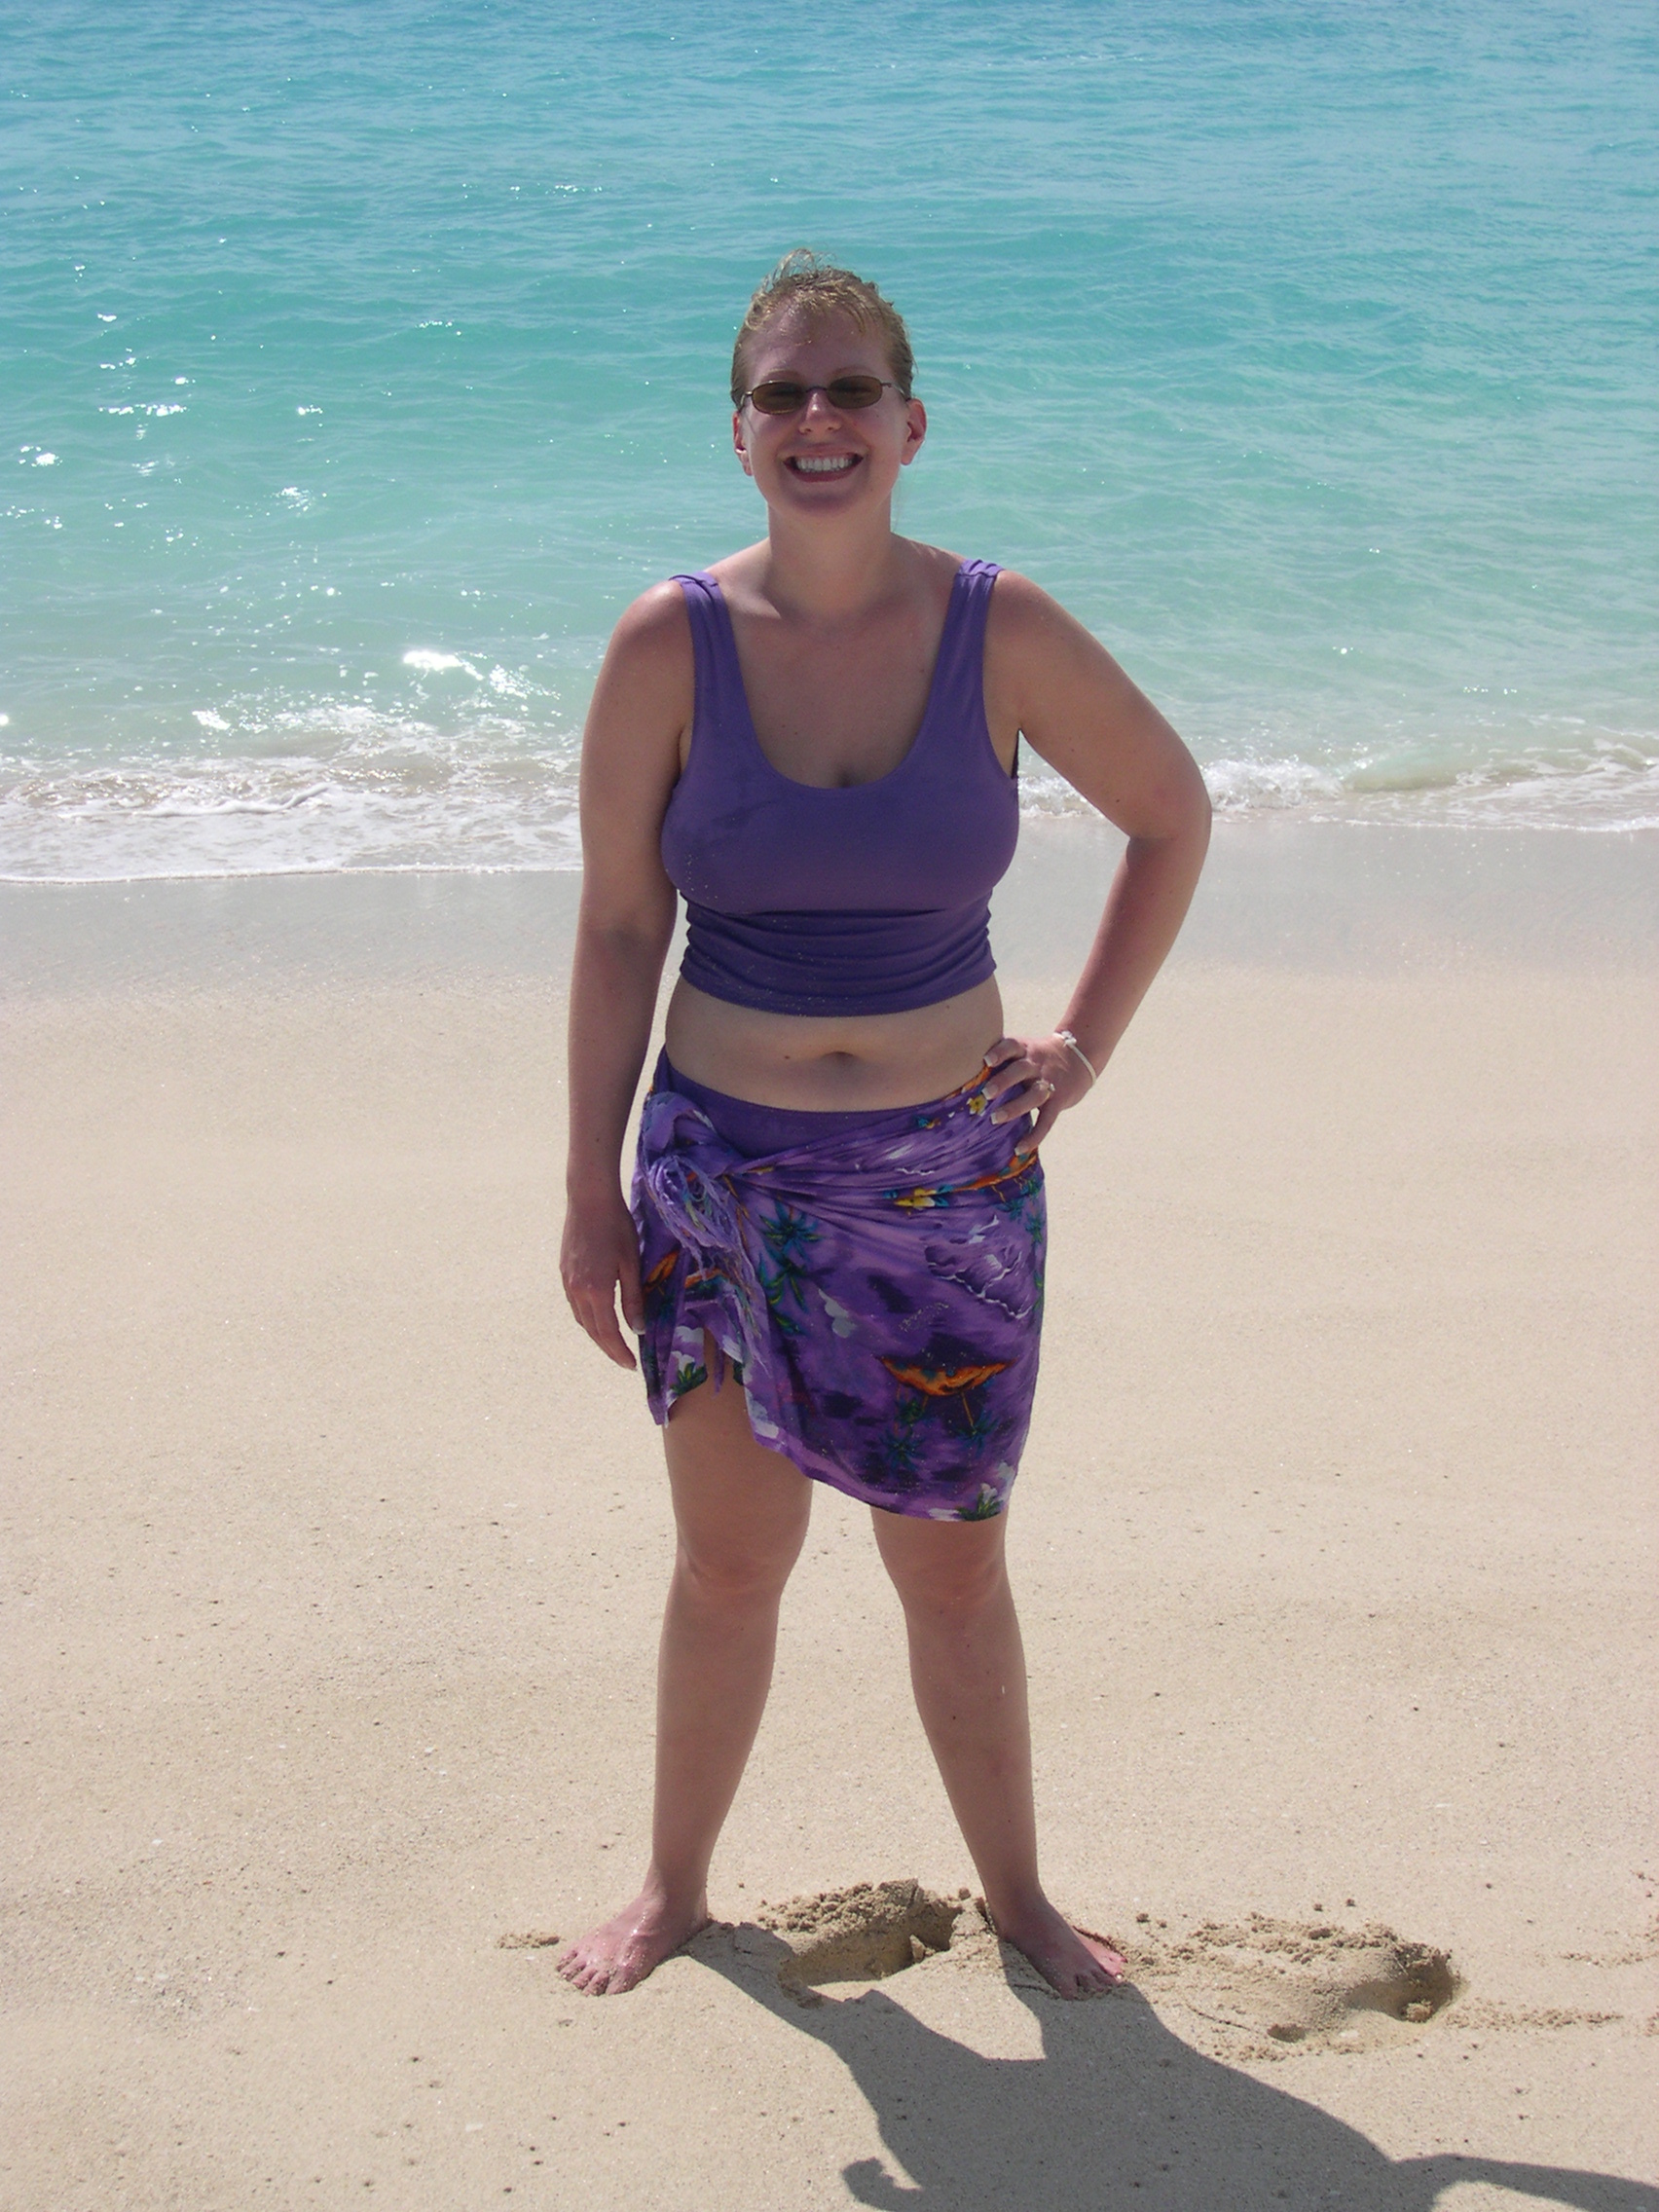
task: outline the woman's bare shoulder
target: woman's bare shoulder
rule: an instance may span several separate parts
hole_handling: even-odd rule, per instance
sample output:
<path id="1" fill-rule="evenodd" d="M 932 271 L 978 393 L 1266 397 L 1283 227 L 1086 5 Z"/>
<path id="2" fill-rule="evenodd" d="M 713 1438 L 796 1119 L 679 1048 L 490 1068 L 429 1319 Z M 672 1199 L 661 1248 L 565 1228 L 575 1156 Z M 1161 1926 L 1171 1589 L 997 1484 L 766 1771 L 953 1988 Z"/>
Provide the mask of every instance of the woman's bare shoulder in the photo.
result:
<path id="1" fill-rule="evenodd" d="M 612 632 L 589 708 L 583 746 L 589 772 L 602 777 L 608 772 L 640 789 L 661 785 L 663 799 L 679 769 L 678 745 L 692 717 L 695 691 L 695 661 L 688 617 L 681 588 L 671 579 L 650 587 L 627 608 Z"/>
<path id="2" fill-rule="evenodd" d="M 589 732 L 617 723 L 630 732 L 658 727 L 676 731 L 688 716 L 694 687 L 694 657 L 690 627 L 682 593 L 676 581 L 669 579 L 648 588 L 626 608 L 613 630 L 596 686 Z"/>
<path id="3" fill-rule="evenodd" d="M 997 574 L 987 620 L 986 637 L 986 682 L 1023 713 L 1031 702 L 1033 690 L 1047 694 L 1056 683 L 1108 682 L 1122 674 L 1101 644 L 1079 620 L 1038 584 L 1017 571 L 1003 568 Z"/>
<path id="4" fill-rule="evenodd" d="M 690 653 L 690 631 L 683 594 L 677 580 L 670 577 L 652 585 L 630 604 L 617 622 L 611 636 L 609 654 L 614 659 L 678 661 Z"/>
<path id="5" fill-rule="evenodd" d="M 999 568 L 992 596 L 990 620 L 996 632 L 1007 641 L 1022 643 L 1053 632 L 1056 628 L 1083 628 L 1062 605 L 1025 574 L 1012 568 Z"/>

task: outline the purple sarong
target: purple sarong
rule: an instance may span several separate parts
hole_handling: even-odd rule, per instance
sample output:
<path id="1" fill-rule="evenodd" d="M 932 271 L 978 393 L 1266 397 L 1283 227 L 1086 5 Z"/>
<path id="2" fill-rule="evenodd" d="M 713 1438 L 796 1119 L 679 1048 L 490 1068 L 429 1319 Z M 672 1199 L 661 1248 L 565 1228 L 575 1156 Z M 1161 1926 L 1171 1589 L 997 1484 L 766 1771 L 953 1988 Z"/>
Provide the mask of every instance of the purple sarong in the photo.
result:
<path id="1" fill-rule="evenodd" d="M 746 1158 L 691 1100 L 669 1088 L 651 1090 L 642 1109 L 632 1203 L 641 1247 L 646 1319 L 640 1349 L 651 1413 L 660 1425 L 679 1397 L 708 1381 L 704 1332 L 716 1345 L 716 1386 L 727 1360 L 742 1383 L 754 1435 L 809 1476 L 887 1511 L 942 1519 L 988 1519 L 1003 1511 L 1026 1436 L 1039 1358 L 1046 1218 L 1042 1166 L 1013 1151 L 1027 1123 L 992 1124 L 982 1078 L 938 1102 L 893 1110 L 763 1157 Z"/>

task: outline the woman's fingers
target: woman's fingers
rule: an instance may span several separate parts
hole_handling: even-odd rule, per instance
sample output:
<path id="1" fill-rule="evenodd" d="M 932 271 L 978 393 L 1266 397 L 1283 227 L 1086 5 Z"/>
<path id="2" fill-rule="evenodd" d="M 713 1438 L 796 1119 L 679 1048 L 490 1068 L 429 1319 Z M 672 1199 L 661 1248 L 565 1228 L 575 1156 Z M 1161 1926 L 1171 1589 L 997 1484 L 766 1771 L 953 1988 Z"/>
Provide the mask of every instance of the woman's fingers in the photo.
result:
<path id="1" fill-rule="evenodd" d="M 1027 1156 L 1036 1151 L 1062 1109 L 1058 1093 L 1052 1091 L 1038 1113 L 1030 1130 L 1017 1139 L 1014 1148 L 1018 1155 Z"/>
<path id="2" fill-rule="evenodd" d="M 1000 1061 L 987 1054 L 986 1062 L 988 1075 L 981 1087 L 996 1102 L 997 1108 L 992 1120 L 1006 1120 L 1015 1092 L 1024 1089 L 1041 1077 L 1041 1071 L 1024 1047 L 1005 1040 L 1013 1048 Z M 994 1053 L 1003 1050 L 1000 1045 L 992 1050 Z"/>
<path id="3" fill-rule="evenodd" d="M 1061 1101 L 1054 1085 L 1046 1079 L 1031 1087 L 1030 1111 L 1033 1117 L 1030 1128 L 1016 1140 L 1015 1151 L 1023 1156 L 1034 1151 L 1054 1122 L 1061 1108 Z"/>
<path id="4" fill-rule="evenodd" d="M 613 1290 L 602 1300 L 589 1300 L 586 1312 L 577 1308 L 577 1318 L 591 1338 L 615 1364 L 631 1370 L 637 1366 L 636 1356 L 627 1345 L 618 1326 Z"/>
<path id="5" fill-rule="evenodd" d="M 616 1275 L 607 1283 L 596 1277 L 584 1280 L 566 1278 L 566 1294 L 573 1315 L 589 1338 L 616 1364 L 631 1369 L 638 1365 L 620 1331 L 615 1310 Z M 622 1287 L 625 1313 L 634 1327 L 634 1313 L 642 1308 L 638 1267 L 635 1262 L 631 1285 L 624 1276 Z M 634 1311 L 628 1311 L 631 1297 Z"/>
<path id="6" fill-rule="evenodd" d="M 1023 1052 L 1016 1058 L 1005 1063 L 997 1072 L 1004 1080 L 995 1088 L 996 1104 L 991 1116 L 993 1123 L 1003 1124 L 1042 1109 L 1056 1090 L 1056 1083 L 1030 1053 Z"/>
<path id="7" fill-rule="evenodd" d="M 989 1117 L 994 1124 L 1001 1124 L 1017 1118 L 1022 1114 L 1033 1110 L 1039 1102 L 1035 1096 L 1028 1095 L 1024 1088 L 1003 1092 Z"/>
<path id="8" fill-rule="evenodd" d="M 1044 1079 L 1036 1078 L 1003 1094 L 991 1116 L 992 1123 L 1001 1124 L 1038 1111 L 1046 1104 L 1054 1087 Z"/>
<path id="9" fill-rule="evenodd" d="M 982 1088 L 996 1100 L 990 1119 L 998 1124 L 1031 1117 L 1033 1125 L 1021 1134 L 1016 1148 L 1023 1156 L 1035 1150 L 1063 1109 L 1078 1102 L 1089 1087 L 1085 1072 L 1056 1034 L 1052 1038 L 1023 1041 L 1003 1037 L 985 1054 L 987 1076 Z"/>
<path id="10" fill-rule="evenodd" d="M 633 1370 L 638 1363 L 618 1325 L 615 1303 L 620 1292 L 624 1317 L 636 1335 L 644 1329 L 644 1309 L 639 1250 L 632 1222 L 618 1193 L 612 1201 L 573 1203 L 567 1215 L 562 1253 L 562 1277 L 569 1305 L 582 1329 L 614 1364 Z"/>

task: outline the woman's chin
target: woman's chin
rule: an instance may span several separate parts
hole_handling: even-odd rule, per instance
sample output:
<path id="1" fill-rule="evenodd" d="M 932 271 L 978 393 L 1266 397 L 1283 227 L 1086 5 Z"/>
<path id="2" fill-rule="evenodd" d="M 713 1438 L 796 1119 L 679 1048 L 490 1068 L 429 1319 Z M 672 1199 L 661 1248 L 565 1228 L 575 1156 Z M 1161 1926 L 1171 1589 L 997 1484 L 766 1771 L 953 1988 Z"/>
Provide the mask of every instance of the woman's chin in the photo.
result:
<path id="1" fill-rule="evenodd" d="M 803 477 L 782 468 L 763 493 L 769 506 L 792 515 L 842 516 L 866 510 L 885 512 L 894 486 L 884 483 L 865 464 L 836 478 Z"/>

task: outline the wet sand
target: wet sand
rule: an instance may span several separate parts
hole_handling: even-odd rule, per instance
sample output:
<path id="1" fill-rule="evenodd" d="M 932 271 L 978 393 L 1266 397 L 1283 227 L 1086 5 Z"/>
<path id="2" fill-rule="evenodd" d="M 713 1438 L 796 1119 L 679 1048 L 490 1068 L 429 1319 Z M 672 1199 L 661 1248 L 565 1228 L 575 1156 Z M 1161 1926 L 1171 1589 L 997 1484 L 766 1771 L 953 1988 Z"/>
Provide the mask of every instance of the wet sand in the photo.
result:
<path id="1" fill-rule="evenodd" d="M 656 1444 L 637 1384 L 588 1350 L 558 1294 L 563 971 L 571 878 L 404 878 L 1 890 L 8 1049 L 7 1917 L 0 2201 L 8 2210 L 322 2204 L 795 2208 L 1379 2207 L 1659 2204 L 1659 1865 L 1651 1822 L 1656 1282 L 1654 840 L 1227 828 L 1192 931 L 1093 1099 L 1046 1147 L 1054 1233 L 1044 1381 L 1010 1533 L 1029 1647 L 1048 1877 L 1059 1901 L 1130 1950 L 1135 1986 L 1095 2005 L 1061 2006 L 976 1925 L 968 1865 L 907 1700 L 900 1625 L 859 1508 L 825 1493 L 788 1602 L 774 1703 L 715 1870 L 717 1927 L 627 2000 L 578 1999 L 529 1936 L 573 1933 L 629 1893 L 647 1811 L 652 1645 L 671 1535 Z M 1037 830 L 998 909 L 1011 1027 L 1051 1024 L 1109 852 L 1082 830 Z"/>

